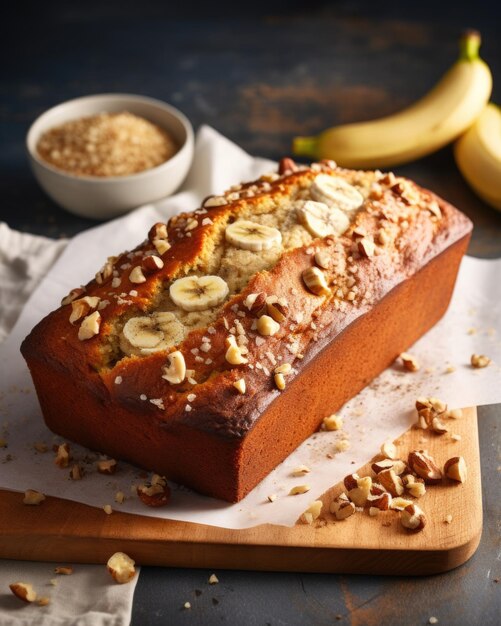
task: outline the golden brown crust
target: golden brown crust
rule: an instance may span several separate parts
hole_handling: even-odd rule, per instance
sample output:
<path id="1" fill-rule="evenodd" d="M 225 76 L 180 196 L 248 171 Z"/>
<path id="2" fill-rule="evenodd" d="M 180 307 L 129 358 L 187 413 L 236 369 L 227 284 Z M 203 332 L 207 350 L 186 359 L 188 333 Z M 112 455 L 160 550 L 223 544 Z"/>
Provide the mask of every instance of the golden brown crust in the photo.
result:
<path id="1" fill-rule="evenodd" d="M 98 296 L 106 305 L 100 309 L 101 323 L 97 336 L 83 341 L 78 338 L 79 321 L 70 324 L 71 305 L 62 306 L 39 323 L 23 343 L 22 351 L 29 365 L 34 360 L 45 363 L 48 371 L 55 370 L 79 379 L 89 394 L 106 405 L 142 415 L 146 424 L 151 420 L 152 426 L 174 431 L 180 427 L 201 431 L 229 440 L 245 438 L 266 409 L 280 394 L 273 373 L 276 366 L 290 362 L 292 369 L 284 378 L 289 385 L 324 347 L 351 324 L 377 305 L 393 289 L 471 231 L 471 222 L 452 206 L 411 182 L 388 175 L 342 170 L 328 163 L 297 171 L 286 168 L 282 176 L 269 176 L 227 193 L 227 204 L 176 216 L 168 223 L 168 240 L 171 246 L 162 256 L 163 268 L 145 274 L 146 281 L 139 284 L 129 281 L 131 269 L 144 263 L 145 255 L 158 253 L 148 238 L 132 252 L 121 255 L 104 274 L 109 274 L 100 285 L 95 279 L 85 286 L 85 296 Z M 369 187 L 367 200 L 344 236 L 312 240 L 312 244 L 285 251 L 276 265 L 252 276 L 246 286 L 224 304 L 210 327 L 192 330 L 176 348 L 183 354 L 188 369 L 195 373 L 180 384 L 174 386 L 161 376 L 167 353 L 161 352 L 139 357 L 122 355 L 116 347 L 116 327 L 138 312 L 150 312 L 158 302 L 159 295 L 171 281 L 195 270 L 213 253 L 219 233 L 229 220 L 248 210 L 265 211 L 270 202 L 288 198 L 310 185 L 320 171 Z M 243 303 L 250 293 L 261 293 L 286 299 L 287 318 L 274 336 L 262 337 L 256 330 L 256 317 Z M 327 251 L 331 267 L 323 269 L 332 291 L 329 297 L 317 296 L 306 289 L 301 277 L 303 270 L 314 266 L 317 251 Z M 248 340 L 247 364 L 232 367 L 225 358 L 227 336 L 244 332 Z M 240 378 L 245 378 L 246 392 L 240 394 L 233 384 Z M 203 337 L 209 340 L 210 351 L 200 352 Z"/>

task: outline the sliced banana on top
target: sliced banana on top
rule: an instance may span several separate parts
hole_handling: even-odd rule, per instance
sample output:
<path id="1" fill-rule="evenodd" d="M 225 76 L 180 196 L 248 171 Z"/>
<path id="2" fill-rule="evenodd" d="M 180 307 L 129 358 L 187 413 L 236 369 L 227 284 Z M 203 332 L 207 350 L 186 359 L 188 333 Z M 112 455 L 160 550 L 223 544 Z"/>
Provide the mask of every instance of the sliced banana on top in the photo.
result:
<path id="1" fill-rule="evenodd" d="M 314 237 L 325 237 L 329 235 L 342 235 L 349 227 L 350 221 L 346 213 L 339 209 L 334 207 L 329 207 L 323 202 L 312 201 L 308 200 L 303 202 L 298 205 L 297 210 L 298 219 Z"/>
<path id="2" fill-rule="evenodd" d="M 226 298 L 229 292 L 228 284 L 219 276 L 211 275 L 205 276 L 191 276 L 182 278 L 177 280 L 171 285 L 169 290 L 171 299 L 180 308 L 186 311 L 199 311 L 206 310 L 223 302 Z"/>
<path id="3" fill-rule="evenodd" d="M 254 251 L 259 251 L 268 249 L 276 244 L 280 245 L 282 240 L 281 232 L 277 229 L 248 220 L 238 220 L 226 228 L 226 240 L 233 245 L 242 249 Z"/>
<path id="4" fill-rule="evenodd" d="M 347 212 L 351 212 L 359 208 L 364 203 L 364 198 L 360 192 L 353 186 L 348 183 L 342 178 L 330 176 L 326 174 L 319 174 L 314 180 L 311 186 L 310 191 L 312 198 L 316 201 L 325 203 L 330 207 L 335 207 Z"/>
<path id="5" fill-rule="evenodd" d="M 172 312 L 158 312 L 148 316 L 134 317 L 128 320 L 123 329 L 120 339 L 120 346 L 123 352 L 127 354 L 145 355 L 167 349 L 183 341 L 185 335 L 184 326 L 176 317 Z"/>

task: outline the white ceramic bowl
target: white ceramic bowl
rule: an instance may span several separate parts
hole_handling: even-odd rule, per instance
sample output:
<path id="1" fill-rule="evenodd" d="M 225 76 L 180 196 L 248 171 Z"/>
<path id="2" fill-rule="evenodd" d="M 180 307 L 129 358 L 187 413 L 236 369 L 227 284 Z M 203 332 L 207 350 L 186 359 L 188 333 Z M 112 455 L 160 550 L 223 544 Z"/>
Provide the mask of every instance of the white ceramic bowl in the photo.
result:
<path id="1" fill-rule="evenodd" d="M 154 202 L 173 193 L 180 185 L 186 176 L 193 158 L 193 129 L 188 119 L 177 109 L 161 101 L 147 97 L 125 94 L 104 94 L 83 97 L 65 102 L 50 109 L 37 118 L 28 131 L 26 144 L 32 168 L 36 178 L 47 194 L 58 204 L 72 213 L 90 218 L 103 219 L 115 217 L 141 205 Z M 181 147 L 173 157 L 160 165 L 136 174 L 119 177 L 106 177 L 76 176 L 53 167 L 39 157 L 36 147 L 40 137 L 45 131 L 71 120 L 104 112 L 118 112 L 127 111 L 151 121 L 170 133 Z"/>

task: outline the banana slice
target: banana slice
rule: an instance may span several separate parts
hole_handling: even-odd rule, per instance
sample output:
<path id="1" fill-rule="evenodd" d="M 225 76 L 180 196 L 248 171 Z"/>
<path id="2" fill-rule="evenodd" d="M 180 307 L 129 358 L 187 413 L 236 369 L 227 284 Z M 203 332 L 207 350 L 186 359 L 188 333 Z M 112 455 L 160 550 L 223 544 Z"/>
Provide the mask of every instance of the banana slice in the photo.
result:
<path id="1" fill-rule="evenodd" d="M 226 228 L 226 240 L 233 245 L 239 248 L 254 251 L 259 251 L 268 249 L 277 244 L 281 244 L 282 238 L 280 231 L 278 229 L 247 220 L 238 220 Z"/>
<path id="2" fill-rule="evenodd" d="M 311 186 L 310 191 L 312 198 L 316 201 L 325 203 L 330 207 L 335 207 L 347 212 L 351 212 L 359 208 L 364 203 L 364 198 L 358 190 L 343 179 L 338 177 L 334 177 L 324 174 L 319 174 L 314 180 Z"/>
<path id="3" fill-rule="evenodd" d="M 135 317 L 128 320 L 123 329 L 120 339 L 120 346 L 123 352 L 129 355 L 145 355 L 167 349 L 181 342 L 184 338 L 184 327 L 172 312 L 158 312 L 149 316 Z"/>
<path id="4" fill-rule="evenodd" d="M 330 208 L 323 202 L 311 201 L 304 201 L 298 206 L 297 211 L 298 219 L 314 237 L 325 237 L 329 235 L 341 235 L 349 228 L 350 221 L 346 213 L 339 209 L 334 207 Z"/>
<path id="5" fill-rule="evenodd" d="M 225 300 L 229 292 L 228 284 L 218 276 L 209 275 L 207 276 L 190 276 L 176 280 L 170 287 L 170 297 L 177 306 L 186 311 L 199 311 L 206 310 L 219 304 Z"/>

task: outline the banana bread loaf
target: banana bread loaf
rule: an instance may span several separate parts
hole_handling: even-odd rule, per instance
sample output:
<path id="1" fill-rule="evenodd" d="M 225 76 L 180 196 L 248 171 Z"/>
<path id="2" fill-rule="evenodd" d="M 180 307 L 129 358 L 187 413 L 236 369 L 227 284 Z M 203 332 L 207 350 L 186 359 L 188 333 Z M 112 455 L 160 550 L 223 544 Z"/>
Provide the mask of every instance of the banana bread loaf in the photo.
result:
<path id="1" fill-rule="evenodd" d="M 206 494 L 232 502 L 240 500 L 271 470 L 318 428 L 323 417 L 337 410 L 440 319 L 448 305 L 461 259 L 466 249 L 473 226 L 467 218 L 448 203 L 406 179 L 387 174 L 340 169 L 331 161 L 301 167 L 284 158 L 278 170 L 250 183 L 233 186 L 225 195 L 208 197 L 201 208 L 152 226 L 147 239 L 132 251 L 108 259 L 91 282 L 70 292 L 60 307 L 41 321 L 24 341 L 21 350 L 29 366 L 47 425 L 55 432 L 86 447 L 132 462 Z"/>

